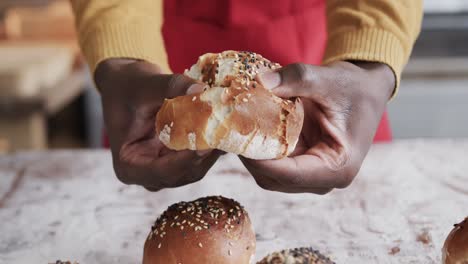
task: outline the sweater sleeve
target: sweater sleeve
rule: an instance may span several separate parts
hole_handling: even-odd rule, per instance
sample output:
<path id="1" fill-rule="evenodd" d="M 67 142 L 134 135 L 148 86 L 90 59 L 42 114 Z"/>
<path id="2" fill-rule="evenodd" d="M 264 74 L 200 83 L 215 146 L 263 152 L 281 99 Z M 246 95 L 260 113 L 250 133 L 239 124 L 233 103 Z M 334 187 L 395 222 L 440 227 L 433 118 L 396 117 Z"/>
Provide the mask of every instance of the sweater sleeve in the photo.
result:
<path id="1" fill-rule="evenodd" d="M 401 73 L 409 58 L 412 48 L 420 30 L 423 12 L 423 0 L 328 0 L 326 9 L 327 15 L 328 43 L 324 59 L 325 64 L 339 60 L 359 60 L 385 63 L 393 70 L 396 80 L 395 95 L 399 84 Z"/>
<path id="2" fill-rule="evenodd" d="M 89 65 L 92 72 L 94 72 L 98 64 L 102 61 L 109 58 L 128 58 L 145 60 L 157 64 L 165 70 L 169 70 L 161 32 L 162 20 L 162 0 L 70 0 L 75 14 L 76 25 L 80 44 L 83 53 Z"/>

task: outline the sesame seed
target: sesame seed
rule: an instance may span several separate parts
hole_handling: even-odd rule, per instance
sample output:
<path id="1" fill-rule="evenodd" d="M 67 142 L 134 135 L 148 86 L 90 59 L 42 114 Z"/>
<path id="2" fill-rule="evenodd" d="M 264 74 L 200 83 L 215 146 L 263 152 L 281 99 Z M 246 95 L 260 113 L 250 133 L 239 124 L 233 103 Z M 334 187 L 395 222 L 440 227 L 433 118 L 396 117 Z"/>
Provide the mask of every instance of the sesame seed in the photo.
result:
<path id="1" fill-rule="evenodd" d="M 243 98 L 244 103 L 245 102 L 248 102 L 248 99 L 247 98 Z M 231 210 L 232 210 L 232 209 L 231 208 Z"/>
<path id="2" fill-rule="evenodd" d="M 174 123 L 175 122 L 171 122 L 170 127 L 173 127 Z"/>
<path id="3" fill-rule="evenodd" d="M 201 249 L 203 247 L 202 243 L 200 243 L 202 242 L 198 243 L 198 245 Z"/>
<path id="4" fill-rule="evenodd" d="M 232 254 L 231 250 L 228 250 L 228 255 L 231 256 Z"/>
<path id="5" fill-rule="evenodd" d="M 161 243 L 158 244 L 158 249 L 161 248 Z"/>
<path id="6" fill-rule="evenodd" d="M 196 100 L 196 96 L 195 95 L 192 99 L 192 101 L 195 101 Z"/>

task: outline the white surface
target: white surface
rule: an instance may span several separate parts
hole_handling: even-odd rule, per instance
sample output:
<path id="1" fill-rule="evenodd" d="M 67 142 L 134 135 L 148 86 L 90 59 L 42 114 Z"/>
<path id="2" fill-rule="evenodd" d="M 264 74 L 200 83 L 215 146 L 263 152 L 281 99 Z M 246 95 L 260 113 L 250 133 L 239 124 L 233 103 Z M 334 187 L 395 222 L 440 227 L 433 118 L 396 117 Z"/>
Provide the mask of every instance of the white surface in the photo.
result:
<path id="1" fill-rule="evenodd" d="M 344 190 L 337 190 L 325 196 L 306 194 L 291 195 L 264 191 L 257 186 L 235 156 L 226 156 L 216 164 L 205 179 L 198 183 L 181 188 L 154 193 L 150 193 L 136 186 L 125 186 L 119 183 L 114 176 L 109 153 L 102 151 L 35 153 L 26 153 L 0 158 L 0 199 L 5 194 L 17 173 L 23 169 L 25 172 L 17 190 L 7 199 L 0 211 L 0 263 L 45 263 L 60 259 L 78 260 L 82 263 L 140 263 L 143 244 L 152 222 L 168 205 L 181 200 L 191 200 L 204 195 L 220 194 L 237 199 L 246 207 L 261 238 L 257 245 L 257 259 L 273 250 L 289 247 L 312 246 L 332 256 L 337 263 L 355 264 L 368 263 L 440 263 L 440 250 L 446 236 L 454 224 L 468 215 L 468 140 L 425 141 L 414 140 L 374 146 L 358 177 L 351 186 Z M 430 243 L 424 244 L 417 239 L 422 233 L 430 236 Z M 400 247 L 400 252 L 394 255 L 387 253 L 394 247 Z"/>

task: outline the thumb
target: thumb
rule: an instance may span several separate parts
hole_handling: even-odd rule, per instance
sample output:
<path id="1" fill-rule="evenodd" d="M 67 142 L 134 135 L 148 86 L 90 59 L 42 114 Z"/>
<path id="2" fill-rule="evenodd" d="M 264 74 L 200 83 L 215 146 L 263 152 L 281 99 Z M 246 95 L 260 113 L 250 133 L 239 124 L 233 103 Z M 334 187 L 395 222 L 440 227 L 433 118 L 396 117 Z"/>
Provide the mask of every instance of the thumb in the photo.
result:
<path id="1" fill-rule="evenodd" d="M 192 93 L 202 91 L 204 87 L 204 85 L 182 74 L 167 75 L 167 87 L 165 93 L 165 98 L 173 98 L 179 96 L 185 95 L 188 93 Z"/>
<path id="2" fill-rule="evenodd" d="M 194 83 L 187 89 L 186 94 L 188 95 L 193 94 L 197 94 L 202 92 L 206 89 L 204 88 L 210 87 L 205 84 L 201 83 Z"/>
<path id="3" fill-rule="evenodd" d="M 312 69 L 313 66 L 305 64 L 291 64 L 286 66 L 275 71 L 266 72 L 261 74 L 257 77 L 258 81 L 265 87 L 270 90 L 275 94 L 280 97 L 284 98 L 299 97 L 307 97 L 309 92 L 306 85 L 303 84 L 313 78 L 314 75 Z"/>
<path id="4" fill-rule="evenodd" d="M 272 90 L 276 88 L 281 85 L 282 81 L 282 78 L 281 73 L 278 69 L 278 71 L 270 71 L 262 73 L 257 76 L 257 80 L 267 89 Z"/>
<path id="5" fill-rule="evenodd" d="M 137 103 L 146 103 L 148 102 L 162 104 L 164 100 L 174 98 L 178 96 L 185 95 L 190 86 L 198 84 L 195 80 L 181 74 L 164 74 L 146 73 L 142 77 L 141 75 L 128 81 L 129 84 L 138 87 L 138 91 L 131 94 Z"/>

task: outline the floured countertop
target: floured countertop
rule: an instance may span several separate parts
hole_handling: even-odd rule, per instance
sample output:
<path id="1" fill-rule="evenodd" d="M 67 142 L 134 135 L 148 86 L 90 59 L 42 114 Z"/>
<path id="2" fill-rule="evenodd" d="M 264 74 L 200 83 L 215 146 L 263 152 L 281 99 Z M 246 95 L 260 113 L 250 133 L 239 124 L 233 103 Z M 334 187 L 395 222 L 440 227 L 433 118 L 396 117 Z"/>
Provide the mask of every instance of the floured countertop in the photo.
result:
<path id="1" fill-rule="evenodd" d="M 202 196 L 218 194 L 237 199 L 245 206 L 251 217 L 258 233 L 257 260 L 272 250 L 301 246 L 311 246 L 329 255 L 338 263 L 441 263 L 441 246 L 453 225 L 468 215 L 468 140 L 427 141 L 423 140 L 401 141 L 392 144 L 374 146 L 356 180 L 346 190 L 336 190 L 324 196 L 305 194 L 284 194 L 265 191 L 258 187 L 234 155 L 225 155 L 213 168 L 205 179 L 198 183 L 181 188 L 150 193 L 140 187 L 122 185 L 114 176 L 109 151 L 70 151 L 23 153 L 0 157 L 0 263 L 47 263 L 60 259 L 75 260 L 81 263 L 141 263 L 143 244 L 152 223 L 167 206 L 181 200 L 191 200 Z"/>

